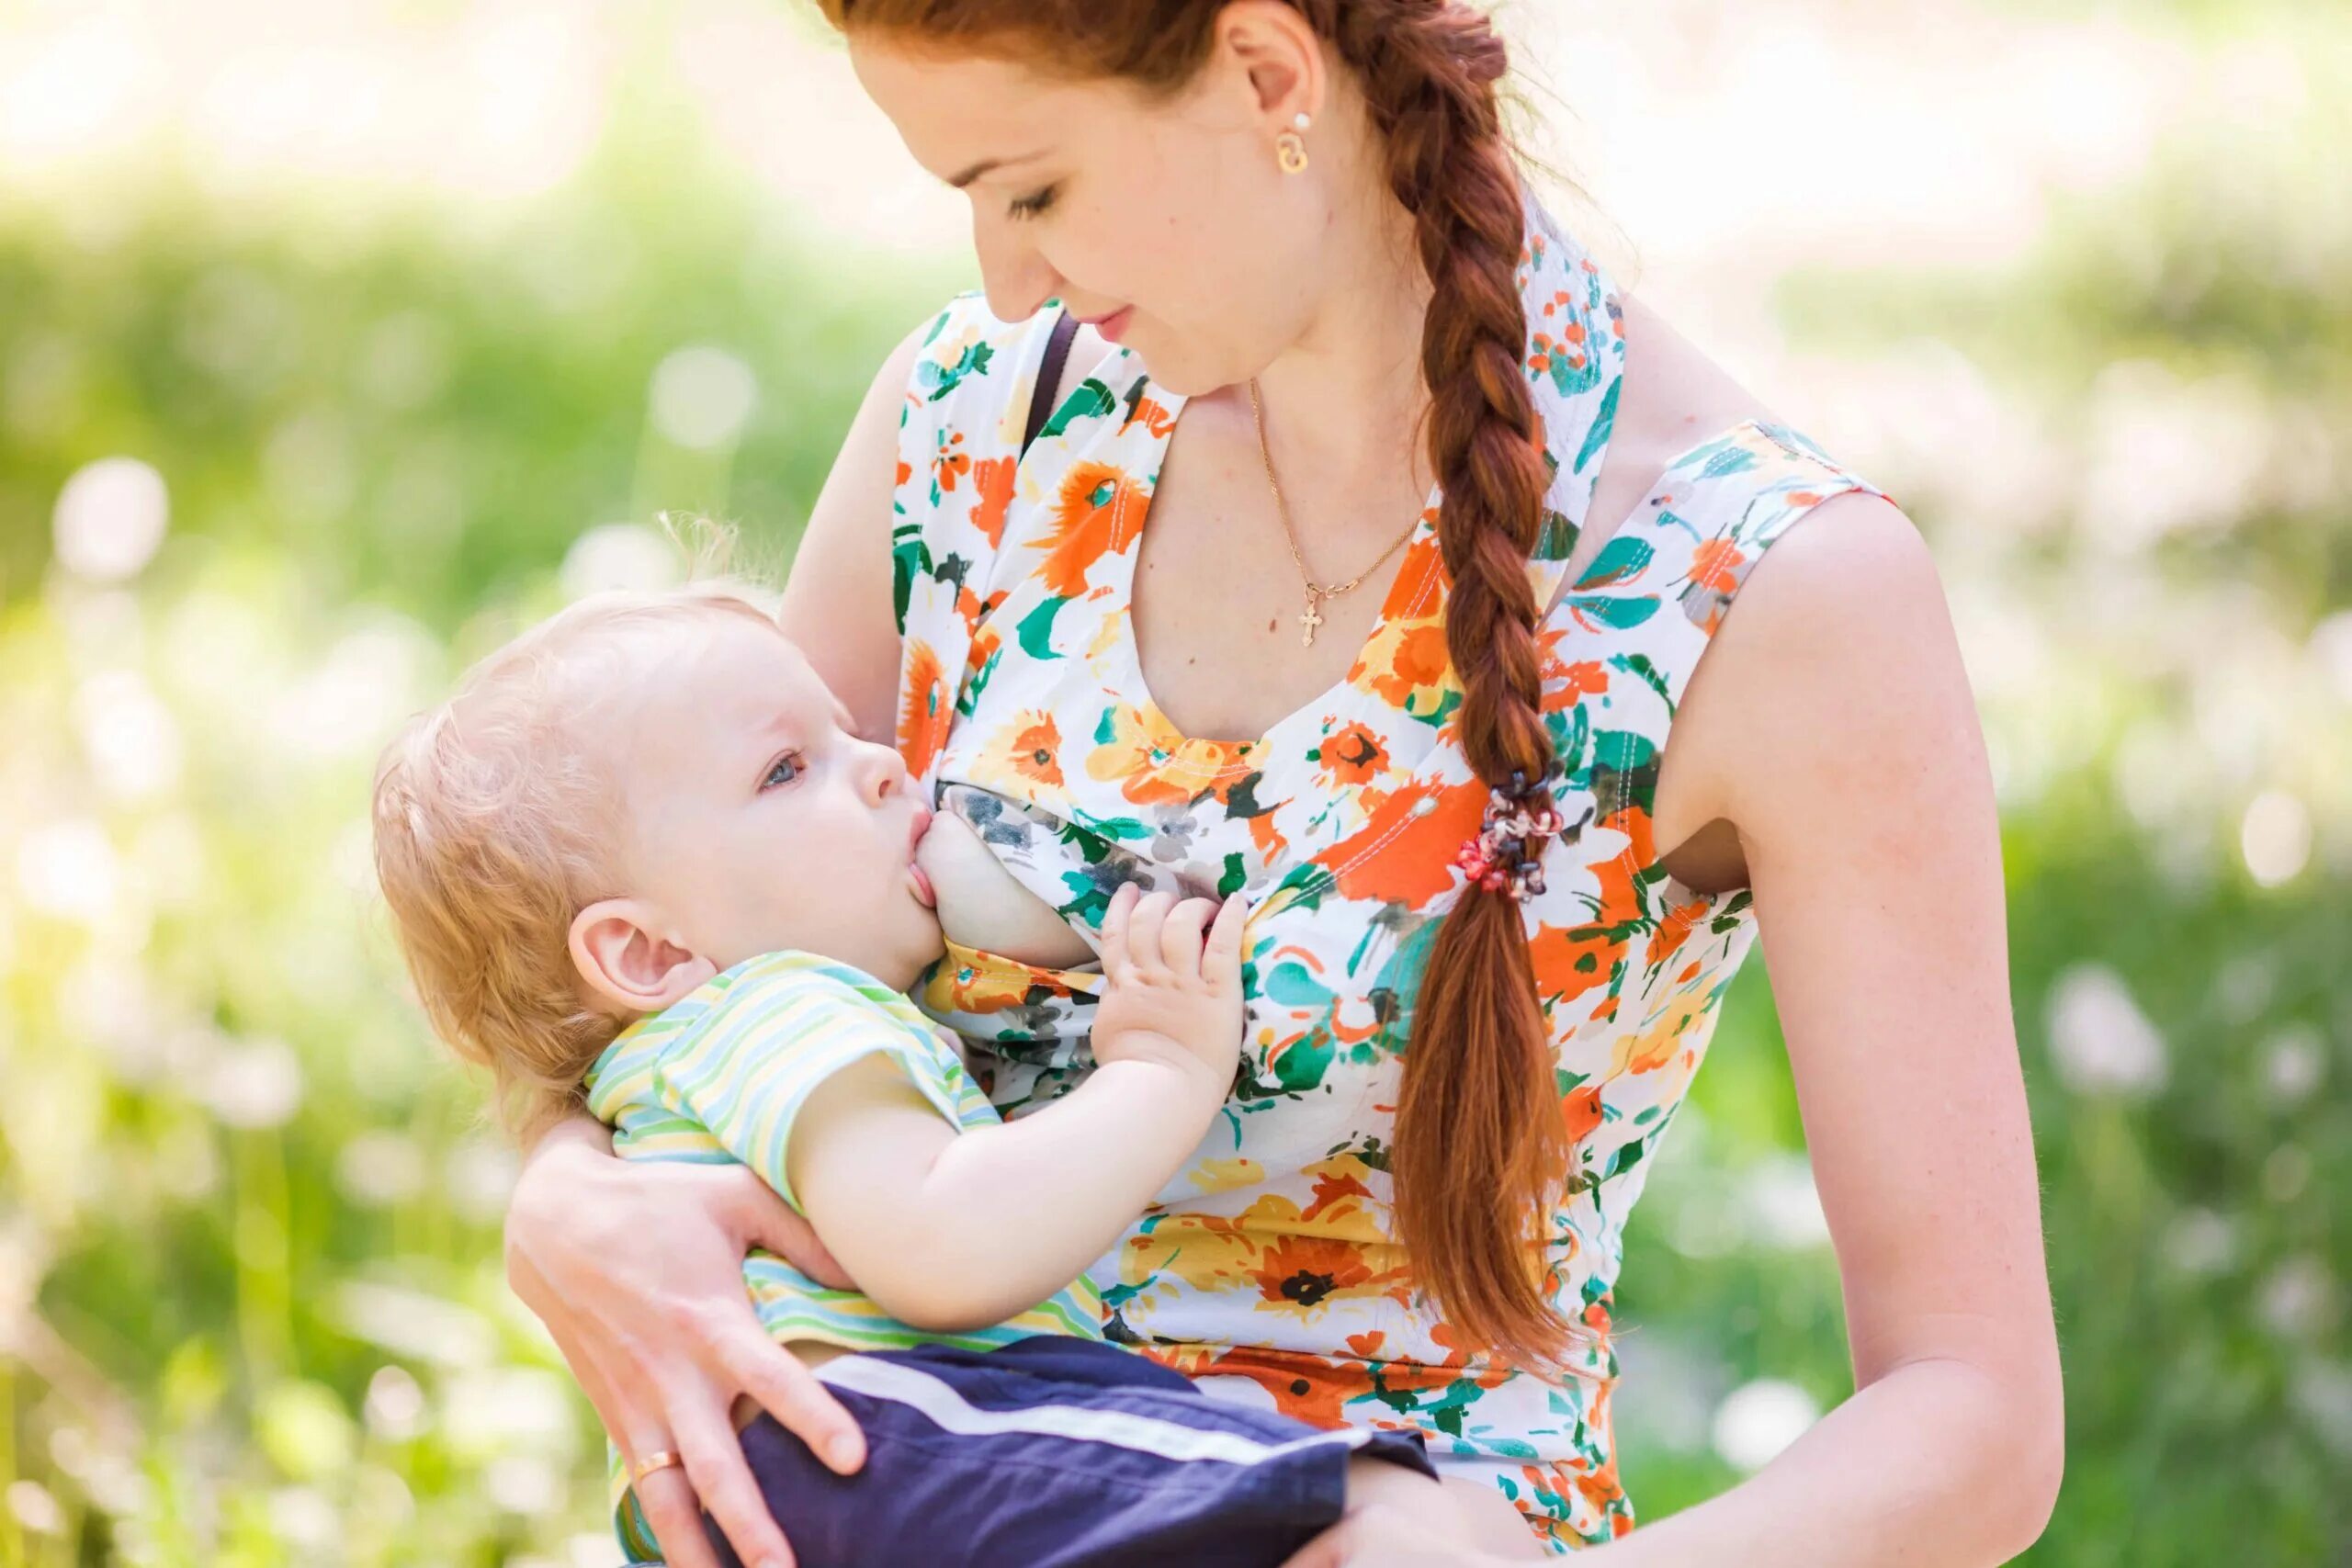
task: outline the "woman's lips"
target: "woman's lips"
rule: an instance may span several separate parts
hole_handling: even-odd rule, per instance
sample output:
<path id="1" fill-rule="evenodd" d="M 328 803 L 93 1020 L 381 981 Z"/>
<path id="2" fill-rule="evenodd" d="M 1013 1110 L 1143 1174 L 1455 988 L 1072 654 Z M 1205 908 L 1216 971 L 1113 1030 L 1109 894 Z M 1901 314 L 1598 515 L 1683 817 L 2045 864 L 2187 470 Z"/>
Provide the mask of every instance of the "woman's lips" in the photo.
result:
<path id="1" fill-rule="evenodd" d="M 1121 342 L 1121 335 L 1131 321 L 1134 307 L 1129 306 L 1094 324 L 1096 332 L 1105 340 L 1115 344 Z"/>

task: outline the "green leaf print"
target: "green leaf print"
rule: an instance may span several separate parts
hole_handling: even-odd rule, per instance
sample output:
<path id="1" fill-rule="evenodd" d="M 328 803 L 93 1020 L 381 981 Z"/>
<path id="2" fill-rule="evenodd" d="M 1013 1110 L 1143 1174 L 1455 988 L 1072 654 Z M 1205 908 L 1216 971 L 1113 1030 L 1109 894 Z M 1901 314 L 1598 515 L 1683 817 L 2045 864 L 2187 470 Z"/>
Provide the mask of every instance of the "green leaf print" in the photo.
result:
<path id="1" fill-rule="evenodd" d="M 1051 647 L 1050 639 L 1056 616 L 1070 601 L 1062 597 L 1047 596 L 1021 619 L 1017 628 L 1017 638 L 1023 649 L 1033 658 L 1042 660 L 1063 657 Z"/>
<path id="2" fill-rule="evenodd" d="M 1565 514 L 1555 510 L 1546 509 L 1539 539 L 1530 559 L 1544 561 L 1564 560 L 1572 554 L 1579 530 Z"/>
<path id="3" fill-rule="evenodd" d="M 1638 536 L 1621 533 L 1610 538 L 1573 588 L 1589 589 L 1618 583 L 1636 576 L 1649 564 L 1655 553 L 1649 542 Z"/>
<path id="4" fill-rule="evenodd" d="M 931 569 L 931 558 L 919 524 L 908 524 L 894 529 L 892 547 L 894 607 L 899 629 L 904 634 L 910 600 L 912 581 L 918 573 L 928 574 Z"/>
<path id="5" fill-rule="evenodd" d="M 1285 961 L 1276 964 L 1261 979 L 1261 994 L 1286 1008 L 1302 1009 L 1325 1009 L 1331 1004 L 1334 996 L 1330 990 L 1314 978 L 1312 972 L 1295 961 Z"/>
<path id="6" fill-rule="evenodd" d="M 1603 448 L 1610 440 L 1620 393 L 1623 383 L 1621 374 L 1604 394 L 1596 417 L 1574 462 L 1574 470 L 1580 474 L 1592 457 Z M 1590 360 L 1593 374 L 1598 375 L 1598 358 Z"/>
<path id="7" fill-rule="evenodd" d="M 1247 869 L 1244 856 L 1238 851 L 1226 855 L 1217 885 L 1217 891 L 1220 897 L 1229 897 L 1246 886 Z"/>
<path id="8" fill-rule="evenodd" d="M 1070 425 L 1082 419 L 1108 415 L 1117 408 L 1117 402 L 1109 387 L 1101 379 L 1090 377 L 1069 394 L 1040 430 L 1039 439 L 1049 439 L 1064 434 Z"/>
<path id="9" fill-rule="evenodd" d="M 1698 478 L 1702 479 L 1710 479 L 1745 471 L 1757 467 L 1757 458 L 1752 452 L 1734 445 L 1727 437 L 1721 449 L 1714 452 L 1708 458 Z"/>
<path id="10" fill-rule="evenodd" d="M 1627 655 L 1613 655 L 1608 661 L 1612 667 L 1628 671 L 1642 680 L 1655 691 L 1666 705 L 1669 718 L 1675 711 L 1667 679 L 1664 673 L 1646 654 L 1635 653 Z"/>
<path id="11" fill-rule="evenodd" d="M 1622 629 L 1642 625 L 1653 616 L 1658 609 L 1660 602 L 1657 595 L 1630 595 L 1621 596 L 1572 594 L 1566 603 L 1577 615 L 1614 628 Z"/>
<path id="12" fill-rule="evenodd" d="M 1003 649 L 1000 644 L 987 658 L 981 666 L 966 683 L 957 699 L 956 710 L 959 715 L 968 717 L 976 714 L 978 702 L 1002 659 Z"/>
<path id="13" fill-rule="evenodd" d="M 1648 737 L 1634 731 L 1601 730 L 1594 738 L 1593 790 L 1597 813 L 1605 819 L 1635 807 L 1646 814 L 1653 808 L 1658 769 L 1658 750 Z"/>
<path id="14" fill-rule="evenodd" d="M 945 398 L 967 377 L 985 373 L 995 351 L 984 339 L 967 345 L 953 366 L 943 367 L 933 361 L 925 360 L 918 365 L 916 385 L 927 392 L 927 400 L 936 402 Z"/>

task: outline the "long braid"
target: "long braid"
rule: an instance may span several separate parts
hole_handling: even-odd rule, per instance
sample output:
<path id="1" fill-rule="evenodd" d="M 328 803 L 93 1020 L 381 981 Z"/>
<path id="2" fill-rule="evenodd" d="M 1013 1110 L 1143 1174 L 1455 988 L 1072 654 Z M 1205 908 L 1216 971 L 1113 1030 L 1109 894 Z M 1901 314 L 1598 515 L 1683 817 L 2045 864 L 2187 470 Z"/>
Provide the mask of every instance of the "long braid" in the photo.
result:
<path id="1" fill-rule="evenodd" d="M 1554 750 L 1542 717 L 1537 604 L 1526 565 L 1539 536 L 1549 475 L 1540 416 L 1522 367 L 1527 323 L 1515 272 L 1524 240 L 1524 214 L 1516 171 L 1500 129 L 1495 85 L 1507 70 L 1506 48 L 1479 11 L 1447 0 L 1304 0 L 1302 7 L 1355 70 L 1386 149 L 1390 189 L 1415 220 L 1418 252 L 1433 288 L 1420 356 L 1431 400 L 1427 445 L 1442 495 L 1438 540 L 1451 582 L 1444 618 L 1449 654 L 1464 691 L 1458 719 L 1464 751 L 1480 780 L 1492 786 L 1544 777 Z M 1534 1228 L 1564 1188 L 1571 1157 L 1518 905 L 1471 882 L 1440 930 L 1415 998 L 1391 1163 L 1399 1231 L 1418 1277 L 1432 1291 L 1451 1325 L 1476 1342 L 1523 1361 L 1556 1359 L 1568 1331 L 1537 1288 Z"/>

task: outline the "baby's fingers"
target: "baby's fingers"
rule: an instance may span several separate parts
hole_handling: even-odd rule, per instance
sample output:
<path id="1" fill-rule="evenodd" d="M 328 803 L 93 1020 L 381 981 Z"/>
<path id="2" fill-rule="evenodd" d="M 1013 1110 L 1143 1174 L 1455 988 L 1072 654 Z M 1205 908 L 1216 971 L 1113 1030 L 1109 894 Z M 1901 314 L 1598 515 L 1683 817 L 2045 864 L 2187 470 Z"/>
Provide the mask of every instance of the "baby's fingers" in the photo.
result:
<path id="1" fill-rule="evenodd" d="M 1204 897 L 1188 898 L 1172 909 L 1162 930 L 1162 951 L 1166 964 L 1179 979 L 1190 979 L 1203 974 L 1204 932 L 1217 907 L 1216 901 Z"/>
<path id="2" fill-rule="evenodd" d="M 1200 973 L 1212 983 L 1238 985 L 1240 954 L 1250 902 L 1244 894 L 1238 892 L 1227 897 L 1207 933 Z"/>
<path id="3" fill-rule="evenodd" d="M 1140 885 L 1131 882 L 1121 885 L 1109 901 L 1101 923 L 1099 949 L 1105 976 L 1114 979 L 1125 967 L 1129 949 L 1129 931 L 1131 916 L 1141 894 Z"/>

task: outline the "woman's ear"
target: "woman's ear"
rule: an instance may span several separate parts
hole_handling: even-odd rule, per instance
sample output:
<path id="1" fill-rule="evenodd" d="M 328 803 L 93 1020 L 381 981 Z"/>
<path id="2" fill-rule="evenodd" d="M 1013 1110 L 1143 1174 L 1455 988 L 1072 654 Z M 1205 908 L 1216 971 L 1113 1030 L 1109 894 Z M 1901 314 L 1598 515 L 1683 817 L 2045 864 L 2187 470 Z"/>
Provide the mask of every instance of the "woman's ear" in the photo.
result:
<path id="1" fill-rule="evenodd" d="M 1321 41 L 1309 22 L 1293 6 L 1266 0 L 1245 0 L 1226 6 L 1216 23 L 1222 47 L 1247 75 L 1256 110 L 1278 128 L 1288 128 L 1296 113 L 1319 116 L 1325 107 L 1325 62 Z"/>
<path id="2" fill-rule="evenodd" d="M 681 999 L 719 972 L 710 960 L 659 935 L 652 910 L 636 899 L 610 898 L 588 906 L 576 916 L 569 932 L 569 949 L 581 978 L 594 995 L 615 1007 L 635 1015 L 657 1012 Z"/>

